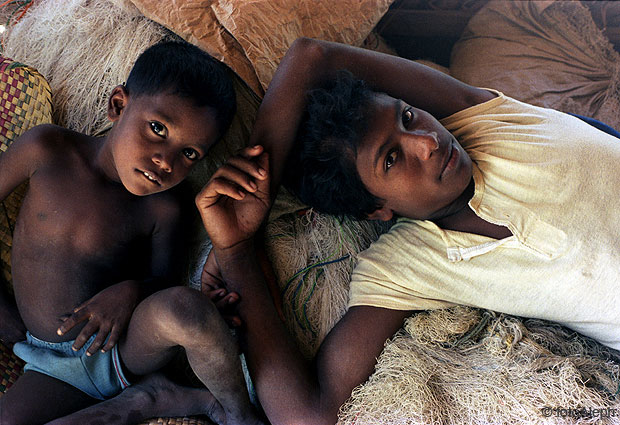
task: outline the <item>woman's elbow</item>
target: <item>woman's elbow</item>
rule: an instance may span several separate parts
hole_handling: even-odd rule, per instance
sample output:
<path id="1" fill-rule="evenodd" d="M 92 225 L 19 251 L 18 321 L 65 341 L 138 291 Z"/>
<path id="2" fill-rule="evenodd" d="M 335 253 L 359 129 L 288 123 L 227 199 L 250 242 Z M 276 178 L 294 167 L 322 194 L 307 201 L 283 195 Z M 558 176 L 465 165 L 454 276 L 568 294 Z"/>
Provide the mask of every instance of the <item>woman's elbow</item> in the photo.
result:
<path id="1" fill-rule="evenodd" d="M 328 42 L 307 37 L 298 37 L 289 48 L 288 55 L 300 56 L 303 57 L 306 62 L 317 63 L 326 60 L 328 53 Z"/>

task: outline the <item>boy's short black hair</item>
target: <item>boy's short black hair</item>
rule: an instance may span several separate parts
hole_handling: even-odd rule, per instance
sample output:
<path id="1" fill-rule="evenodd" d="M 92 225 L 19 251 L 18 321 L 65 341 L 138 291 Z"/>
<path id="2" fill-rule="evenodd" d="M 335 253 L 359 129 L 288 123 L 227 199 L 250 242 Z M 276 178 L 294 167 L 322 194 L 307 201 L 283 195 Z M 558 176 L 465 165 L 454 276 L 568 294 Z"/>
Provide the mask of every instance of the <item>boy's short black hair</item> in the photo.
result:
<path id="1" fill-rule="evenodd" d="M 361 80 L 357 80 L 349 71 L 343 70 L 338 72 L 336 78 L 320 88 L 309 91 L 306 110 L 298 135 L 298 142 L 293 150 L 291 163 L 287 168 L 287 185 L 303 202 L 324 213 L 342 216 L 346 215 L 358 219 L 365 219 L 371 213 L 383 205 L 383 200 L 372 195 L 366 188 L 362 182 L 355 164 L 358 145 L 368 129 L 370 99 L 376 94 Z"/>
<path id="2" fill-rule="evenodd" d="M 216 121 L 222 135 L 230 125 L 236 109 L 235 94 L 231 79 L 225 66 L 196 46 L 185 42 L 167 41 L 153 45 L 139 56 L 132 69 L 125 85 L 128 92 L 131 96 L 151 95 L 164 92 L 171 92 L 184 98 L 189 99 L 198 107 L 208 106 L 216 109 Z"/>

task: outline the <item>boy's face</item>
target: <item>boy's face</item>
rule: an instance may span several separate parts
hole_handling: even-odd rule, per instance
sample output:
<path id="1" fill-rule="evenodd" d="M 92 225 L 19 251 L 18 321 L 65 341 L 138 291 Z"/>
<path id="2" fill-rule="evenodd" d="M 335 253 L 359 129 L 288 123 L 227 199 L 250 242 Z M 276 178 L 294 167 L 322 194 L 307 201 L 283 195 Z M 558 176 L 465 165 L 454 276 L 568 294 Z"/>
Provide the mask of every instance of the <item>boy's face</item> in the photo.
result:
<path id="1" fill-rule="evenodd" d="M 114 96 L 124 97 L 124 103 L 116 114 L 112 109 L 109 113 L 110 119 L 116 123 L 108 138 L 111 145 L 113 165 L 118 178 L 129 192 L 142 196 L 166 190 L 180 183 L 188 174 L 193 165 L 206 155 L 208 148 L 217 140 L 218 132 L 214 109 L 210 107 L 196 107 L 190 100 L 168 93 L 130 97 L 126 92 L 118 94 L 116 88 L 112 95 L 111 108 L 114 109 Z"/>
<path id="2" fill-rule="evenodd" d="M 402 101 L 378 92 L 371 102 L 369 130 L 358 147 L 356 166 L 362 181 L 371 194 L 386 201 L 384 206 L 368 217 L 378 219 L 390 219 L 393 214 L 415 219 L 428 219 L 439 218 L 444 211 L 463 194 L 472 178 L 472 164 L 470 158 L 451 133 L 447 130 L 433 117 L 424 111 L 411 107 Z"/>

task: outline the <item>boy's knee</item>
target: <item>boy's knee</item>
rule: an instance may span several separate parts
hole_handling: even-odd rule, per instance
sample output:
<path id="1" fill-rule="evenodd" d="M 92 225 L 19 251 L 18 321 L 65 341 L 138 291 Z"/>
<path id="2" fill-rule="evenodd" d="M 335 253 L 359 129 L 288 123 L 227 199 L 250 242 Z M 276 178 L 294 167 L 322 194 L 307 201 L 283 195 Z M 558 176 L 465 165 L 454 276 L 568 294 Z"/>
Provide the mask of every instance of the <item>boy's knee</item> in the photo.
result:
<path id="1" fill-rule="evenodd" d="M 165 332 L 172 338 L 178 341 L 179 345 L 184 345 L 185 339 L 190 340 L 194 339 L 208 327 L 214 316 L 219 314 L 216 307 L 210 299 L 199 291 L 186 287 L 174 287 L 158 292 L 151 297 L 149 308 L 153 310 L 151 316 L 156 318 L 154 325 L 161 331 Z"/>

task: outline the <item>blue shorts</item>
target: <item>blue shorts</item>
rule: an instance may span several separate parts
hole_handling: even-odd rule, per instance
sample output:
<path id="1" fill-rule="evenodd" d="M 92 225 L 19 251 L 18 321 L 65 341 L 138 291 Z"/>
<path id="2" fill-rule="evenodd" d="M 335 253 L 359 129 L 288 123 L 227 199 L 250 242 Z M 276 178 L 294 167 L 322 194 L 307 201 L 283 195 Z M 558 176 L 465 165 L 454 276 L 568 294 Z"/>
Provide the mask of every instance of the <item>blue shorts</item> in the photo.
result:
<path id="1" fill-rule="evenodd" d="M 94 339 L 94 334 L 80 351 L 72 351 L 73 341 L 54 343 L 44 341 L 32 336 L 28 331 L 26 341 L 16 343 L 13 349 L 14 353 L 26 362 L 24 371 L 35 371 L 52 377 L 67 383 L 84 392 L 94 398 L 101 400 L 114 396 L 130 385 L 121 369 L 117 345 L 111 350 L 103 353 L 99 350 L 91 356 L 86 356 L 86 350 Z"/>

